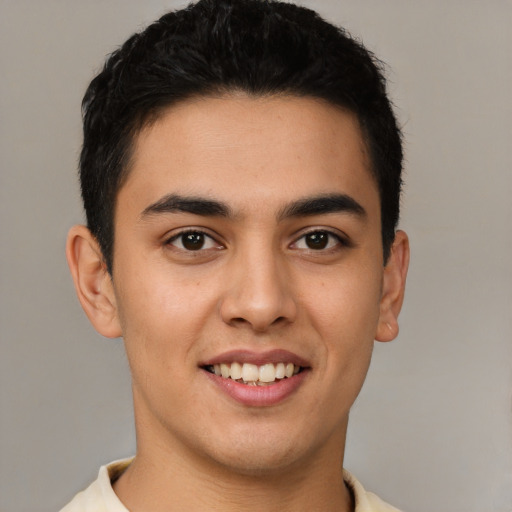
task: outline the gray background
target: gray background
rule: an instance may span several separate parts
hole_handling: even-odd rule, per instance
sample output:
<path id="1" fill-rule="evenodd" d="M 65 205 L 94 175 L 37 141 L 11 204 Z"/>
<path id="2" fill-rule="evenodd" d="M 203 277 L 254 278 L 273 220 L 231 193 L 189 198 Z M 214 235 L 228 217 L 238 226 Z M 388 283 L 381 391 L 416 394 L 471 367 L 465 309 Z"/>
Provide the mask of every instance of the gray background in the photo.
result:
<path id="1" fill-rule="evenodd" d="M 407 139 L 406 189 L 402 226 L 411 234 L 412 262 L 399 339 L 390 344 L 378 344 L 367 383 L 353 410 L 345 465 L 369 488 L 408 512 L 512 512 L 512 200 L 511 144 L 512 126 L 512 1 L 311 0 L 305 3 L 355 33 L 390 66 L 390 86 Z M 75 170 L 80 141 L 80 101 L 85 88 L 105 56 L 133 32 L 180 2 L 157 0 L 63 1 L 0 0 L 0 212 L 1 216 L 0 499 L 1 512 L 54 512 L 95 477 L 99 464 L 134 453 L 134 440 L 128 372 L 121 341 L 103 339 L 91 329 L 76 300 L 63 254 L 67 228 L 82 220 Z"/>

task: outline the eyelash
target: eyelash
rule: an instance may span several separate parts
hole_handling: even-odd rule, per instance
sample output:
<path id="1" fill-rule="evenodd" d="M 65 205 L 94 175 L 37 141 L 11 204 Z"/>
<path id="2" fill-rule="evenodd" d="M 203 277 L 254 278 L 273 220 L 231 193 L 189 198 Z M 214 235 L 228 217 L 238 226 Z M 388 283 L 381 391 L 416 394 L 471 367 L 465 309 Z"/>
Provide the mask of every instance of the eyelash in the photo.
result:
<path id="1" fill-rule="evenodd" d="M 334 252 L 338 247 L 351 247 L 350 241 L 345 237 L 326 229 L 320 229 L 316 228 L 304 233 L 288 246 L 289 247 L 307 251 L 313 253 L 319 253 Z M 225 248 L 223 244 L 217 242 L 215 238 L 201 229 L 188 229 L 175 234 L 165 241 L 165 245 L 172 246 L 177 250 L 192 254 L 199 253 L 212 249 L 221 250 Z M 201 245 L 195 249 L 185 246 L 184 239 L 187 235 L 194 235 L 202 237 L 200 241 Z M 310 246 L 306 247 L 297 247 L 302 240 L 307 245 L 307 237 L 317 235 L 320 246 L 316 248 Z M 181 240 L 181 247 L 177 247 L 174 242 Z M 190 237 L 189 242 L 193 244 L 195 241 Z M 205 243 L 212 246 L 204 248 Z M 325 246 L 321 245 L 325 242 Z"/>
<path id="2" fill-rule="evenodd" d="M 193 253 L 198 253 L 212 248 L 214 247 L 203 248 L 203 246 L 208 240 L 219 248 L 224 248 L 222 244 L 218 243 L 213 236 L 212 236 L 200 229 L 187 229 L 175 234 L 166 241 L 165 245 L 169 246 L 170 245 L 179 250 L 186 252 Z M 203 244 L 199 248 L 195 249 L 190 249 L 184 246 L 184 238 L 188 235 L 198 235 L 202 237 Z M 173 242 L 176 242 L 177 240 L 181 240 L 181 247 L 173 246 Z"/>
<path id="3" fill-rule="evenodd" d="M 291 244 L 291 246 L 297 246 L 301 240 L 307 244 L 307 237 L 309 236 L 316 235 L 327 236 L 326 245 L 331 245 L 328 247 L 322 247 L 318 248 L 308 247 L 301 248 L 312 253 L 321 253 L 332 252 L 341 247 L 350 247 L 351 245 L 348 239 L 339 234 L 329 230 L 316 228 L 317 229 L 312 229 L 304 233 Z M 324 242 L 321 238 L 319 241 Z"/>

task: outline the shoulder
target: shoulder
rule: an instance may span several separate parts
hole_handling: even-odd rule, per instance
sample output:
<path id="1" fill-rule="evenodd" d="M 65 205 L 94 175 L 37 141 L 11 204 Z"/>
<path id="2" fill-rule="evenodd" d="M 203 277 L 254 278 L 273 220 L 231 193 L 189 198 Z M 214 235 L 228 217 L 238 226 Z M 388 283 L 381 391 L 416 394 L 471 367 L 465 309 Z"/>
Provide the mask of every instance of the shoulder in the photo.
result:
<path id="1" fill-rule="evenodd" d="M 344 470 L 344 481 L 353 493 L 355 504 L 355 512 L 400 512 L 398 509 L 386 503 L 374 494 L 365 490 L 360 482 L 352 475 L 348 471 Z"/>
<path id="2" fill-rule="evenodd" d="M 100 468 L 97 479 L 88 487 L 83 491 L 79 492 L 70 503 L 65 506 L 60 512 L 129 512 L 117 497 L 112 488 L 111 482 L 119 477 L 132 461 L 132 459 L 124 459 L 122 460 L 113 462 Z"/>

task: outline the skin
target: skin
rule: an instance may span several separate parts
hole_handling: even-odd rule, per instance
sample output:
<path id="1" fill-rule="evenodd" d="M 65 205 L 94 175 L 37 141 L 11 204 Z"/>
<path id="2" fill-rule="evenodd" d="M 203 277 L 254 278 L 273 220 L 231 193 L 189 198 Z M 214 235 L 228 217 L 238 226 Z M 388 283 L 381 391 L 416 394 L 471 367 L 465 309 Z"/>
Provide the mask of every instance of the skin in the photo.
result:
<path id="1" fill-rule="evenodd" d="M 113 277 L 107 273 L 97 243 L 85 227 L 76 225 L 69 233 L 67 256 L 80 300 L 95 329 L 107 337 L 123 337 L 131 369 L 138 445 L 136 459 L 115 485 L 115 492 L 130 510 L 262 510 L 351 510 L 353 506 L 341 474 L 349 410 L 362 386 L 369 365 L 374 340 L 391 341 L 398 333 L 397 317 L 402 304 L 409 253 L 406 233 L 398 232 L 386 265 L 383 261 L 379 196 L 357 120 L 352 114 L 316 99 L 291 97 L 250 98 L 240 93 L 218 98 L 198 98 L 171 107 L 138 135 L 129 177 L 119 192 L 116 208 Z M 238 403 L 213 384 L 200 364 L 234 348 L 259 353 L 273 349 L 285 349 L 307 360 L 309 368 L 300 386 L 287 398 L 269 407 L 253 407 Z M 159 211 L 153 206 L 169 195 L 208 199 L 229 208 L 229 215 L 208 215 L 179 211 Z M 304 199 L 335 194 L 350 198 L 363 209 L 290 215 L 290 206 Z M 200 250 L 187 250 L 180 235 L 184 228 L 207 234 Z M 326 237 L 326 248 L 311 248 L 311 231 Z"/>

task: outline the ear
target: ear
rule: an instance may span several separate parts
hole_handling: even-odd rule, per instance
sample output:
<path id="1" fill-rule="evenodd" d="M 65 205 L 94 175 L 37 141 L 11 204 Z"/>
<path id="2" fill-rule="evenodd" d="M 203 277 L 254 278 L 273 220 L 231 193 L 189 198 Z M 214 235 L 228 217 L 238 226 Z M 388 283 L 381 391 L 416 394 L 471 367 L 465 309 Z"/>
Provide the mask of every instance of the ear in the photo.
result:
<path id="1" fill-rule="evenodd" d="M 114 291 L 111 277 L 108 272 L 97 240 L 85 226 L 78 225 L 71 228 L 68 234 L 66 249 L 66 256 L 80 303 L 90 321 L 97 331 L 104 336 L 111 338 L 122 336 Z"/>
<path id="2" fill-rule="evenodd" d="M 375 340 L 385 342 L 395 339 L 399 331 L 398 318 L 402 305 L 404 296 L 406 279 L 409 262 L 410 251 L 408 238 L 405 232 L 401 231 L 397 231 L 395 237 L 383 275 L 382 296 L 381 295 L 379 320 Z"/>

